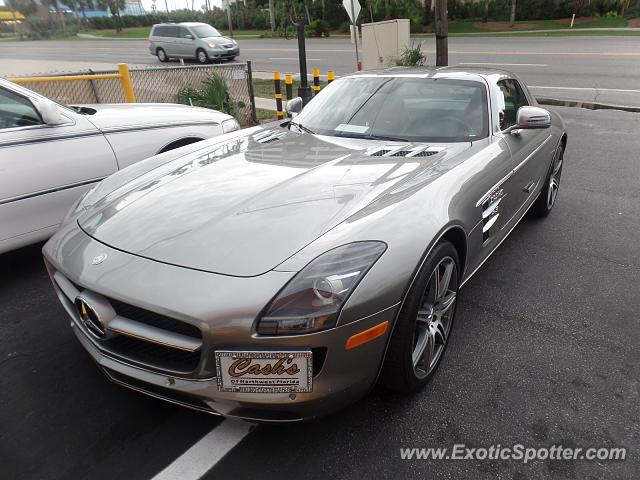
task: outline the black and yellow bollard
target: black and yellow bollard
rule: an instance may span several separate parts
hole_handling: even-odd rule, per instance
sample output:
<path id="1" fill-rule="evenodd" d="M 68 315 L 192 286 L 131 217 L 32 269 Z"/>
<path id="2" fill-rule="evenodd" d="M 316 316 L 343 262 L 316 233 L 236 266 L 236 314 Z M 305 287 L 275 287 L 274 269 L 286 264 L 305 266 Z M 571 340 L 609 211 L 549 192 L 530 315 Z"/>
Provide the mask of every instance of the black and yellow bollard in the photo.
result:
<path id="1" fill-rule="evenodd" d="M 330 70 L 327 73 L 327 83 L 331 83 L 335 78 L 335 76 L 334 71 Z"/>
<path id="2" fill-rule="evenodd" d="M 280 72 L 276 71 L 274 74 L 275 97 L 276 101 L 276 111 L 277 119 L 283 119 L 284 115 L 282 103 L 281 80 Z"/>
<path id="3" fill-rule="evenodd" d="M 286 99 L 288 101 L 290 101 L 293 97 L 292 87 L 293 85 L 293 79 L 291 74 L 286 74 L 285 79 Z"/>
<path id="4" fill-rule="evenodd" d="M 313 85 L 314 95 L 317 95 L 320 91 L 320 74 L 318 69 L 314 67 L 313 72 Z"/>

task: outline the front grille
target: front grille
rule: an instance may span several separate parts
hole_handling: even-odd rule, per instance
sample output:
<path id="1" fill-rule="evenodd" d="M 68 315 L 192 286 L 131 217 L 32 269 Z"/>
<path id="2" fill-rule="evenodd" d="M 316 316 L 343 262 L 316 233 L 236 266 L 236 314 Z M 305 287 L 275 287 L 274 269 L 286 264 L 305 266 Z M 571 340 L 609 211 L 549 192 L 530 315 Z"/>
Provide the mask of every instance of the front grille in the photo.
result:
<path id="1" fill-rule="evenodd" d="M 133 320 L 158 328 L 198 339 L 202 338 L 201 332 L 196 326 L 162 315 L 110 298 L 107 299 L 118 315 Z"/>
<path id="2" fill-rule="evenodd" d="M 382 156 L 390 152 L 390 150 L 379 150 L 375 152 L 370 156 Z"/>
<path id="3" fill-rule="evenodd" d="M 428 151 L 424 150 L 412 156 L 415 157 L 426 157 L 434 155 L 438 153 L 440 153 L 436 151 Z"/>
<path id="4" fill-rule="evenodd" d="M 191 352 L 177 349 L 157 344 L 151 343 L 147 341 L 124 335 L 118 335 L 114 337 L 98 341 L 99 346 L 110 354 L 135 363 L 154 369 L 160 369 L 164 371 L 186 374 L 194 371 L 199 364 L 201 351 Z"/>
<path id="5" fill-rule="evenodd" d="M 191 351 L 182 349 L 175 346 L 159 344 L 152 338 L 141 338 L 136 331 L 131 332 L 118 330 L 118 332 L 112 331 L 104 338 L 97 338 L 90 336 L 92 342 L 105 353 L 111 356 L 143 367 L 175 374 L 187 375 L 192 374 L 198 367 L 201 356 L 201 350 Z M 202 341 L 202 332 L 194 325 L 132 305 L 116 299 L 104 297 L 91 291 L 92 295 L 97 295 L 102 301 L 110 304 L 115 311 L 117 316 L 167 332 L 200 341 Z M 61 300 L 68 301 L 67 305 L 70 310 L 76 310 L 74 295 L 89 291 L 65 277 L 60 280 L 66 280 L 76 291 L 62 291 Z M 61 271 L 54 274 L 61 275 Z"/>

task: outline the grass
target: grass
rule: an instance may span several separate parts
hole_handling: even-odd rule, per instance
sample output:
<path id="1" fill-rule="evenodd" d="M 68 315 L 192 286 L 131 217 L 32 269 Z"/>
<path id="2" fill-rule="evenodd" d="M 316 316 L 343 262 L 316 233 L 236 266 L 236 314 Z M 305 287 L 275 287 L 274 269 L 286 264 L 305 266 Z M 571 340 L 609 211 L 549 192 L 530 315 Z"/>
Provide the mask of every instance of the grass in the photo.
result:
<path id="1" fill-rule="evenodd" d="M 269 79 L 255 79 L 254 77 L 253 82 L 254 95 L 257 97 L 268 98 L 274 98 L 275 90 L 274 81 Z M 293 87 L 293 97 L 297 96 L 297 90 L 299 87 L 299 80 L 294 79 L 292 87 Z M 286 99 L 286 93 L 284 79 L 284 74 L 282 74 L 281 87 L 284 99 Z M 327 85 L 326 81 L 321 80 L 320 83 L 321 88 Z M 311 82 L 309 84 L 311 87 Z"/>
<path id="2" fill-rule="evenodd" d="M 479 33 L 488 34 L 504 32 L 509 32 L 515 34 L 519 34 L 518 30 L 566 30 L 566 34 L 576 30 L 581 30 L 595 28 L 601 28 L 614 29 L 627 27 L 628 23 L 624 17 L 616 16 L 618 17 L 596 17 L 580 19 L 575 23 L 573 29 L 571 29 L 567 20 L 542 20 L 520 21 L 515 23 L 515 28 L 510 28 L 508 22 L 489 22 L 490 28 L 483 28 L 482 23 L 478 20 L 455 20 L 449 22 L 449 33 L 454 34 Z M 588 32 L 591 34 L 597 34 L 597 32 Z"/>
<path id="3" fill-rule="evenodd" d="M 120 32 L 117 32 L 113 29 L 103 30 L 92 30 L 85 32 L 100 37 L 109 38 L 148 38 L 151 27 L 133 27 L 124 29 Z M 234 38 L 251 37 L 258 37 L 267 32 L 265 31 L 241 30 L 234 30 L 233 34 Z M 228 31 L 220 30 L 220 33 L 225 36 L 230 36 Z"/>
<path id="4" fill-rule="evenodd" d="M 274 111 L 268 110 L 266 109 L 256 108 L 256 115 L 258 122 L 259 123 L 263 123 L 272 121 L 277 119 L 276 112 Z"/>

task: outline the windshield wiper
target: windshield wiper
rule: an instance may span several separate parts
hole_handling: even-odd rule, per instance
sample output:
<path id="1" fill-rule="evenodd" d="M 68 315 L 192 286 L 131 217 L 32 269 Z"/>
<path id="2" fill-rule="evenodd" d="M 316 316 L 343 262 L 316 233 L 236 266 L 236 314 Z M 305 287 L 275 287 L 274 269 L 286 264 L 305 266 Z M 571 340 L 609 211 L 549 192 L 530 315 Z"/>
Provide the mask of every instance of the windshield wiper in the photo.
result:
<path id="1" fill-rule="evenodd" d="M 301 124 L 291 121 L 290 124 L 291 125 L 295 126 L 297 128 L 301 131 L 311 134 L 315 134 L 315 132 L 310 129 L 306 127 Z"/>
<path id="2" fill-rule="evenodd" d="M 411 141 L 407 139 L 399 137 L 379 135 L 369 135 L 347 134 L 339 134 L 333 136 L 341 137 L 354 138 L 358 139 L 371 140 L 394 141 L 411 143 Z"/>

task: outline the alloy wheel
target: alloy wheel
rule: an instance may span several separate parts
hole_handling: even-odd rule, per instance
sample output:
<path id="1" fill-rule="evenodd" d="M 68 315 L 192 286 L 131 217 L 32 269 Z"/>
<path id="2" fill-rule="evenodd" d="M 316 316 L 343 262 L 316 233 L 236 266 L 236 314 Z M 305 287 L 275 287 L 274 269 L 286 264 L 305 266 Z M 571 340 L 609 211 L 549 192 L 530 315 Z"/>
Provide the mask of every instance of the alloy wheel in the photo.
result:
<path id="1" fill-rule="evenodd" d="M 549 177 L 549 183 L 547 191 L 547 208 L 550 210 L 553 206 L 555 202 L 559 189 L 561 175 L 562 171 L 563 161 L 563 149 L 559 148 L 554 160 L 553 169 Z"/>
<path id="2" fill-rule="evenodd" d="M 414 334 L 412 358 L 415 375 L 419 378 L 425 378 L 430 375 L 437 365 L 442 355 L 451 329 L 458 287 L 458 277 L 456 264 L 453 258 L 448 256 L 441 259 L 431 274 L 417 315 Z"/>

